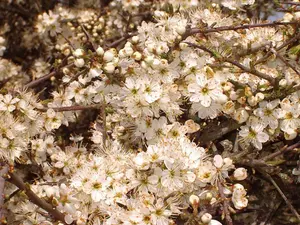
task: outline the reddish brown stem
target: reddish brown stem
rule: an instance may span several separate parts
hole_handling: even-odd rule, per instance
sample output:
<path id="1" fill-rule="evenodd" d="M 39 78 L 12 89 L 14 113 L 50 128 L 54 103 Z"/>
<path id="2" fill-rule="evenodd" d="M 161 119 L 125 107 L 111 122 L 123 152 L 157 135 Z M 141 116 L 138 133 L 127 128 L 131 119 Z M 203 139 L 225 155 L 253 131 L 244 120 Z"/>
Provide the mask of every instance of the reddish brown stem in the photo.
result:
<path id="1" fill-rule="evenodd" d="M 10 173 L 9 171 L 9 177 L 8 181 L 16 186 L 25 193 L 29 200 L 36 205 L 48 212 L 55 220 L 63 222 L 65 224 L 67 224 L 64 219 L 65 215 L 57 210 L 55 207 L 48 203 L 44 200 L 40 198 L 31 190 L 29 185 L 25 184 L 21 178 L 14 173 Z"/>

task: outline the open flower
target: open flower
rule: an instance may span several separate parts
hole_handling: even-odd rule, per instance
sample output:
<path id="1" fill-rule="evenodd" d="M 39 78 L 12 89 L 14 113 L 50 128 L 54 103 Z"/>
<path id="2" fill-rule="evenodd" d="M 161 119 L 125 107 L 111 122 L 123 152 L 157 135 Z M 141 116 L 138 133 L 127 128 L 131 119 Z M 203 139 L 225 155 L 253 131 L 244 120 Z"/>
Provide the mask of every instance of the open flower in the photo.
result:
<path id="1" fill-rule="evenodd" d="M 196 77 L 196 83 L 192 83 L 188 85 L 188 90 L 191 94 L 190 101 L 195 102 L 200 102 L 204 107 L 208 107 L 211 105 L 212 101 L 221 102 L 226 101 L 226 97 L 222 92 L 222 91 L 218 85 L 218 84 L 214 79 L 210 79 L 208 80 L 204 74 L 197 74 Z"/>
<path id="2" fill-rule="evenodd" d="M 264 126 L 257 120 L 253 120 L 250 125 L 242 126 L 240 131 L 239 134 L 241 137 L 241 141 L 246 143 L 250 143 L 259 150 L 262 149 L 262 143 L 264 143 L 268 141 L 269 140 L 269 136 L 268 134 L 264 132 Z"/>

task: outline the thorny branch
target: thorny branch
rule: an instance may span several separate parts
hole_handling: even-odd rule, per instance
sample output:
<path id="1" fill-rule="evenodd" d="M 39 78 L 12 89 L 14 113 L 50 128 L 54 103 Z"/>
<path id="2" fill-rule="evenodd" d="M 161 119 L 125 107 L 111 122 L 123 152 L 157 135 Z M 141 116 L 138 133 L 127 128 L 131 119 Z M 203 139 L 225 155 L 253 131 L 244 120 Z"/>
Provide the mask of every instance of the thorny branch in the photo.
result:
<path id="1" fill-rule="evenodd" d="M 94 105 L 80 106 L 81 105 L 76 106 L 72 106 L 58 107 L 54 107 L 38 109 L 40 111 L 45 112 L 49 109 L 53 109 L 56 112 L 74 111 L 80 111 L 88 109 L 96 109 L 100 107 L 100 105 L 98 104 L 92 104 Z"/>
<path id="2" fill-rule="evenodd" d="M 291 21 L 293 22 L 274 22 L 268 23 L 252 24 L 248 24 L 236 26 L 220 26 L 220 27 L 204 29 L 194 28 L 189 29 L 185 35 L 186 37 L 189 36 L 200 33 L 203 34 L 211 33 L 215 32 L 228 31 L 232 30 L 233 31 L 244 29 L 248 29 L 262 27 L 272 27 L 284 25 L 292 25 L 299 24 L 299 22 L 295 21 Z"/>
<path id="3" fill-rule="evenodd" d="M 48 212 L 55 220 L 63 222 L 64 224 L 68 224 L 65 221 L 64 217 L 65 217 L 63 213 L 60 212 L 56 209 L 52 205 L 48 203 L 44 200 L 40 198 L 31 190 L 29 185 L 24 183 L 22 179 L 17 175 L 13 172 L 9 171 L 7 181 L 15 185 L 16 186 L 25 193 L 29 200 L 36 205 Z"/>
<path id="4" fill-rule="evenodd" d="M 5 215 L 6 213 L 5 214 L 4 201 L 4 195 L 5 179 L 4 180 L 3 175 L 7 174 L 8 170 L 8 166 L 4 165 L 4 167 L 3 165 L 0 171 L 0 223 L 5 220 Z"/>
<path id="5" fill-rule="evenodd" d="M 224 193 L 224 190 L 222 185 L 219 180 L 217 183 L 218 189 L 220 195 L 222 200 L 223 200 L 223 211 L 225 215 L 226 224 L 229 225 L 233 225 L 233 222 L 231 216 L 230 217 L 229 205 L 228 201 Z"/>
<path id="6" fill-rule="evenodd" d="M 221 61 L 230 63 L 230 64 L 234 65 L 239 68 L 243 71 L 254 75 L 260 78 L 264 79 L 268 81 L 274 86 L 276 82 L 275 78 L 272 77 L 257 70 L 253 67 L 254 68 L 249 68 L 243 65 L 236 61 L 236 60 L 220 56 L 217 52 L 209 49 L 202 45 L 198 45 L 190 42 L 183 42 L 185 43 L 192 47 L 194 47 L 202 50 L 209 53 L 212 56 Z"/>
<path id="7" fill-rule="evenodd" d="M 298 223 L 300 220 L 300 216 L 296 209 L 293 206 L 282 191 L 270 174 L 269 174 L 263 170 L 259 168 L 254 168 L 263 175 L 263 177 L 264 177 L 271 182 L 281 196 L 282 198 L 285 202 L 292 212 L 296 217 L 298 219 Z"/>
<path id="8" fill-rule="evenodd" d="M 285 146 L 278 151 L 277 151 L 272 154 L 266 156 L 261 159 L 261 160 L 266 161 L 268 161 L 280 155 L 293 150 L 296 148 L 300 147 L 300 142 L 298 142 L 290 146 Z"/>

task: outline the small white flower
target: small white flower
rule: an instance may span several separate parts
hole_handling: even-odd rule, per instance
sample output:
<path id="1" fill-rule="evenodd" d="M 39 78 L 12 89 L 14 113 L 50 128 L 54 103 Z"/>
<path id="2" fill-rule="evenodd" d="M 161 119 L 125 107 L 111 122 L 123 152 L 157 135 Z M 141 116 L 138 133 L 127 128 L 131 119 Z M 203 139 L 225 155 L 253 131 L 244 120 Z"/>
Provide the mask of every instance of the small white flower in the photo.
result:
<path id="1" fill-rule="evenodd" d="M 253 144 L 253 146 L 260 150 L 261 148 L 262 150 L 262 143 L 268 142 L 269 138 L 268 134 L 263 131 L 264 130 L 264 126 L 258 122 L 255 123 L 254 123 L 250 126 L 242 126 L 240 131 L 239 134 L 241 137 L 241 141 Z"/>

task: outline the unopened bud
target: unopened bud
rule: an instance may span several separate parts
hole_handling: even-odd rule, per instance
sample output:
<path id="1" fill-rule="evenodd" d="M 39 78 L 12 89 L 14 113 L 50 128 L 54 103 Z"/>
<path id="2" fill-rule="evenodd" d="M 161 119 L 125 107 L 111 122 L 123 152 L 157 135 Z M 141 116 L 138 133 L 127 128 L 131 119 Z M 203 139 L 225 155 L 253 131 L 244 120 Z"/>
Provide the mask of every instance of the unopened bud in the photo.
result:
<path id="1" fill-rule="evenodd" d="M 103 48 L 99 46 L 96 51 L 97 55 L 102 56 L 104 53 L 104 49 Z"/>
<path id="2" fill-rule="evenodd" d="M 206 224 L 207 224 L 211 221 L 212 217 L 212 215 L 208 213 L 206 213 L 201 216 L 201 221 Z"/>
<path id="3" fill-rule="evenodd" d="M 80 58 L 76 59 L 75 59 L 74 63 L 76 67 L 80 67 L 79 68 L 83 67 L 85 63 L 84 59 Z"/>
<path id="4" fill-rule="evenodd" d="M 196 207 L 199 203 L 199 197 L 195 195 L 191 195 L 189 198 L 189 203 L 190 201 L 191 205 L 195 206 L 196 204 Z"/>

